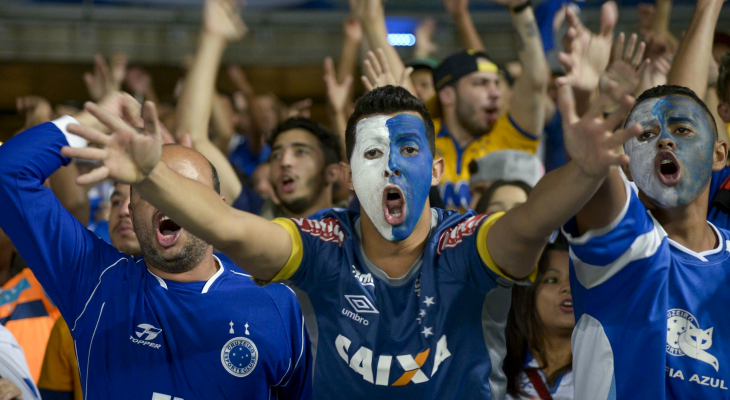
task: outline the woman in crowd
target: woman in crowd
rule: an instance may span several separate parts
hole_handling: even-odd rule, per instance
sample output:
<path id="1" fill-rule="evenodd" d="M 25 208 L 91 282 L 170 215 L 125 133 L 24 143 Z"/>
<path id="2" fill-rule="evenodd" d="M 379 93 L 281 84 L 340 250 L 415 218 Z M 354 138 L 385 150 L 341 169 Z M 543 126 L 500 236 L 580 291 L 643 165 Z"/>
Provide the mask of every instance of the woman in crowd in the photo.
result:
<path id="1" fill-rule="evenodd" d="M 569 279 L 568 252 L 568 245 L 563 235 L 558 235 L 553 243 L 548 244 L 538 264 L 538 274 L 533 286 L 514 286 L 512 294 L 512 306 L 508 319 L 506 330 L 507 353 L 503 366 L 508 382 L 506 399 L 573 400 L 571 336 L 575 323 Z"/>
<path id="2" fill-rule="evenodd" d="M 520 181 L 496 181 L 486 190 L 477 204 L 476 209 L 477 213 L 483 213 L 506 212 L 518 205 L 522 204 L 526 201 L 529 194 L 532 189 L 527 183 Z"/>

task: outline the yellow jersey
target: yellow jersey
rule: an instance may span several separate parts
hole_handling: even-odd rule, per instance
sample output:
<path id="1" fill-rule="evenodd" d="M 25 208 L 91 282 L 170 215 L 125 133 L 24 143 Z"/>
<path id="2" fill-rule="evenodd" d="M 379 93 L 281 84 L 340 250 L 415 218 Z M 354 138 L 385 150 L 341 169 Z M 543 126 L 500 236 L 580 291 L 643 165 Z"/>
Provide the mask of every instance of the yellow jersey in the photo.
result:
<path id="1" fill-rule="evenodd" d="M 439 186 L 439 191 L 447 208 L 464 212 L 469 207 L 471 196 L 469 189 L 469 181 L 470 175 L 468 166 L 472 161 L 482 157 L 491 152 L 500 150 L 513 149 L 526 151 L 535 154 L 541 137 L 532 135 L 520 129 L 506 113 L 498 119 L 490 132 L 474 139 L 462 149 L 440 121 L 433 121 L 437 127 L 436 148 L 436 156 L 445 159 L 445 170 Z"/>
<path id="2" fill-rule="evenodd" d="M 73 393 L 73 400 L 83 400 L 83 396 L 80 382 L 78 364 L 74 349 L 74 343 L 69 329 L 64 319 L 61 317 L 56 320 L 51 333 L 42 366 L 38 387 L 43 398 L 52 398 L 51 394 L 61 393 Z"/>

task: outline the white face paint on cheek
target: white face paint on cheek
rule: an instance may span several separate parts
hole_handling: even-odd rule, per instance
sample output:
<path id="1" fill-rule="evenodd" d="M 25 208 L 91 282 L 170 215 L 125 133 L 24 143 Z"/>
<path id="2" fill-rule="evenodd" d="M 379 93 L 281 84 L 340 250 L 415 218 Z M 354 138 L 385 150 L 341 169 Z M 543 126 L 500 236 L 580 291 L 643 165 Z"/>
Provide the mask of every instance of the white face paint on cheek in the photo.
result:
<path id="1" fill-rule="evenodd" d="M 393 240 L 392 226 L 386 222 L 382 202 L 384 189 L 389 183 L 385 173 L 388 169 L 388 164 L 390 149 L 390 138 L 388 129 L 385 124 L 389 117 L 381 116 L 375 116 L 360 120 L 356 127 L 355 145 L 353 150 L 351 163 L 353 184 L 355 192 L 365 212 L 381 235 L 388 240 Z M 367 159 L 364 154 L 371 150 L 379 150 L 382 154 L 377 159 Z"/>
<path id="2" fill-rule="evenodd" d="M 652 200 L 656 205 L 667 208 L 673 207 L 678 204 L 678 192 L 676 188 L 668 187 L 661 183 L 655 170 L 655 159 L 658 152 L 657 145 L 660 134 L 647 141 L 641 142 L 636 138 L 629 139 L 625 147 L 625 152 L 630 157 L 629 168 L 633 179 L 638 188 Z M 635 108 L 628 120 L 626 126 L 631 126 L 636 123 L 646 127 L 658 124 L 658 120 L 653 114 L 654 105 L 661 99 L 656 98 L 644 101 Z"/>

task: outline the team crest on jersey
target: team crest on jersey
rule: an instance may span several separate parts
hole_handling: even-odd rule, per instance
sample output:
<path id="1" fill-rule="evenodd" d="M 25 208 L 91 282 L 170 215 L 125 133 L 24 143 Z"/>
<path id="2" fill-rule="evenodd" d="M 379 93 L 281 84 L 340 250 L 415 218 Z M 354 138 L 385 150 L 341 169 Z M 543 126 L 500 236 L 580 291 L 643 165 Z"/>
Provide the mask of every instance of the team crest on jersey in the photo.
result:
<path id="1" fill-rule="evenodd" d="M 319 238 L 324 241 L 336 243 L 341 246 L 346 236 L 342 230 L 338 221 L 334 218 L 326 218 L 322 220 L 315 220 L 299 218 L 294 218 L 293 220 L 300 228 L 302 232 L 305 232 Z"/>
<path id="2" fill-rule="evenodd" d="M 701 329 L 697 320 L 691 313 L 681 309 L 670 309 L 667 313 L 667 338 L 666 351 L 670 354 L 676 356 L 686 356 L 704 362 L 713 366 L 719 372 L 719 363 L 716 357 L 706 351 L 712 346 L 712 337 L 714 328 Z"/>
<path id="3" fill-rule="evenodd" d="M 231 374 L 237 377 L 244 377 L 249 375 L 256 367 L 259 355 L 256 345 L 250 339 L 243 337 L 236 337 L 229 340 L 224 346 L 221 352 L 221 361 L 225 369 Z"/>
<path id="4" fill-rule="evenodd" d="M 481 215 L 474 216 L 460 223 L 446 231 L 440 237 L 437 249 L 437 253 L 440 254 L 446 249 L 455 247 L 462 242 L 464 238 L 474 234 L 477 230 L 481 221 L 487 217 L 487 215 L 483 214 Z"/>

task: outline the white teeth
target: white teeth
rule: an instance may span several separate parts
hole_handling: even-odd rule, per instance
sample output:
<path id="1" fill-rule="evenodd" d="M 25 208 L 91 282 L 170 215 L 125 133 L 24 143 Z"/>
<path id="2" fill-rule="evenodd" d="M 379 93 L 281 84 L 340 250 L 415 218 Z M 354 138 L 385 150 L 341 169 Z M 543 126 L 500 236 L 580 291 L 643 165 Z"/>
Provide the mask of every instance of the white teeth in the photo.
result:
<path id="1" fill-rule="evenodd" d="M 566 301 L 562 303 L 562 305 L 568 307 L 572 307 L 573 305 L 572 301 Z"/>
<path id="2" fill-rule="evenodd" d="M 668 159 L 664 159 L 666 160 L 662 160 L 660 164 L 662 165 L 664 164 L 668 164 L 672 163 L 672 161 Z"/>
<path id="3" fill-rule="evenodd" d="M 401 212 L 399 211 L 395 212 L 390 215 L 394 217 L 399 217 L 401 216 Z"/>
<path id="4" fill-rule="evenodd" d="M 169 217 L 165 216 L 164 216 L 160 219 L 160 223 L 161 222 L 171 219 Z"/>
<path id="5" fill-rule="evenodd" d="M 390 189 L 388 192 L 388 194 L 398 194 L 398 190 L 394 189 Z"/>

